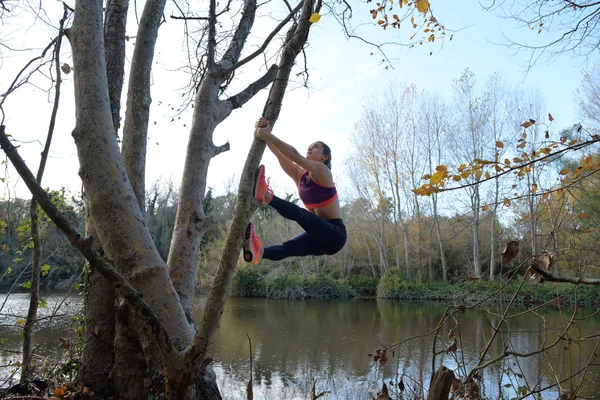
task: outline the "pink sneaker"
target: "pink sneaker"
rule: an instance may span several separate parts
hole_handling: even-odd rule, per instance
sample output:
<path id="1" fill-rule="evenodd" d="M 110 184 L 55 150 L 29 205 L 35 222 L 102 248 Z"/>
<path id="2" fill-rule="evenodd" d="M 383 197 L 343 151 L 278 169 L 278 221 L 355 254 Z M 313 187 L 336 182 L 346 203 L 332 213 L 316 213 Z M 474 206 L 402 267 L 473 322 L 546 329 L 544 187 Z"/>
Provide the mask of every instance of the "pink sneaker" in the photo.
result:
<path id="1" fill-rule="evenodd" d="M 245 234 L 245 240 L 243 248 L 243 257 L 246 262 L 252 262 L 257 265 L 261 257 L 260 255 L 260 251 L 262 247 L 262 244 L 259 238 L 254 232 L 254 227 L 253 223 L 248 223 Z"/>
<path id="2" fill-rule="evenodd" d="M 271 179 L 265 179 L 265 169 L 264 165 L 260 165 L 258 171 L 257 177 L 253 193 L 255 200 L 260 201 L 264 204 L 265 202 L 265 195 L 268 191 L 272 194 L 274 193 L 269 184 Z"/>

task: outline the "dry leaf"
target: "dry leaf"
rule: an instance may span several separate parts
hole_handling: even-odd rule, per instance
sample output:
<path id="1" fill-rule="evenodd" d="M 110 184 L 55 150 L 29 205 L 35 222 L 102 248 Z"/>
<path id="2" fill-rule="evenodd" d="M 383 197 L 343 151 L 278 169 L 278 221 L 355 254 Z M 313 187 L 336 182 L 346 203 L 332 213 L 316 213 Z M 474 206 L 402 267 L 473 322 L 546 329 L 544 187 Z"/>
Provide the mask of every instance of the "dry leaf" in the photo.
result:
<path id="1" fill-rule="evenodd" d="M 519 242 L 516 240 L 512 240 L 514 241 L 509 241 L 506 246 L 506 247 L 502 253 L 502 262 L 505 264 L 513 260 L 517 257 L 519 250 Z"/>

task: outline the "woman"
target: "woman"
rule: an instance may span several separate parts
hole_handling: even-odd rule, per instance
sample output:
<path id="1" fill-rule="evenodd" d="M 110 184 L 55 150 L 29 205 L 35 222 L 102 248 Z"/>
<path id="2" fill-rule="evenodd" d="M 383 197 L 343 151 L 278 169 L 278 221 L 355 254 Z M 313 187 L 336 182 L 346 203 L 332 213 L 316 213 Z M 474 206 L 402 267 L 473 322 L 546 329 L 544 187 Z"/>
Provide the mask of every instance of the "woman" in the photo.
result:
<path id="1" fill-rule="evenodd" d="M 343 248 L 347 238 L 346 229 L 340 216 L 339 202 L 331 171 L 331 149 L 321 141 L 310 144 L 305 158 L 295 148 L 277 138 L 271 133 L 269 121 L 261 117 L 256 124 L 255 137 L 264 141 L 277 158 L 282 168 L 294 181 L 298 188 L 299 196 L 306 208 L 306 210 L 275 196 L 265 179 L 264 166 L 260 166 L 254 192 L 255 199 L 271 206 L 284 218 L 295 221 L 306 231 L 302 234 L 280 245 L 263 247 L 259 238 L 255 235 L 253 223 L 249 224 L 246 231 L 246 241 L 244 245 L 244 261 L 257 263 L 262 258 L 273 260 L 281 260 L 290 256 L 329 255 L 337 253 Z"/>

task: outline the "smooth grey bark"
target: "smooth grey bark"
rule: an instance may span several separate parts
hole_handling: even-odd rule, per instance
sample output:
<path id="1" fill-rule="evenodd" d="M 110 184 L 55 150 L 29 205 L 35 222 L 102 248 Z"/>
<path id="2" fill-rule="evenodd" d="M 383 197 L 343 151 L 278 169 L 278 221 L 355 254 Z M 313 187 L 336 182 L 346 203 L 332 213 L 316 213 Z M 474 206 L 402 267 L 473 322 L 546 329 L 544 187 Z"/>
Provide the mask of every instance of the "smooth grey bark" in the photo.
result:
<path id="1" fill-rule="evenodd" d="M 193 332 L 185 317 L 177 295 L 168 276 L 166 267 L 153 243 L 126 172 L 120 153 L 112 122 L 104 56 L 102 16 L 102 1 L 78 0 L 76 4 L 73 26 L 67 33 L 73 49 L 76 114 L 76 124 L 73 134 L 77 148 L 80 165 L 79 173 L 83 183 L 99 240 L 107 257 L 114 262 L 115 267 L 126 276 L 131 276 L 131 284 L 144 294 L 144 298 L 159 314 L 163 323 L 177 347 L 182 347 L 190 342 Z"/>
<path id="2" fill-rule="evenodd" d="M 160 23 L 163 16 L 166 0 L 150 0 L 145 3 L 136 34 L 136 40 L 130 68 L 125 119 L 123 132 L 122 159 L 141 211 L 145 216 L 145 183 L 146 151 L 151 100 L 151 91 L 150 87 L 153 61 Z M 144 371 L 149 369 L 146 365 L 136 331 L 131 328 L 133 321 L 130 307 L 126 303 L 116 310 L 115 347 L 115 384 L 118 397 L 125 399 L 145 398 L 143 381 Z M 124 57 L 125 30 L 125 18 L 118 20 L 115 15 L 115 20 L 112 25 L 106 27 L 114 30 L 115 42 L 108 46 L 106 52 L 111 51 L 117 57 L 122 49 Z M 122 85 L 123 70 L 115 71 L 115 75 L 120 77 L 121 81 L 116 83 L 110 81 L 112 64 L 108 63 L 109 95 L 113 86 Z M 111 105 L 114 121 L 116 109 L 111 97 Z M 117 58 L 115 62 L 125 61 Z M 150 375 L 156 371 L 149 371 Z M 116 4 L 111 5 L 116 8 Z"/>
<path id="3" fill-rule="evenodd" d="M 115 337 L 115 291 L 113 285 L 102 277 L 96 270 L 90 270 L 87 265 L 85 292 L 84 298 L 86 314 L 84 340 L 79 380 L 101 398 L 111 396 L 114 392 L 114 374 L 113 365 L 115 361 L 114 341 Z M 110 106 L 114 130 L 114 134 L 117 135 L 120 124 L 121 97 L 124 77 L 126 25 L 129 0 L 109 0 L 106 5 L 104 28 L 105 55 Z M 86 201 L 85 205 L 86 223 L 86 237 L 97 238 L 93 220 Z"/>
<path id="4" fill-rule="evenodd" d="M 227 118 L 233 110 L 242 106 L 274 79 L 277 67 L 272 66 L 265 74 L 238 94 L 223 100 L 219 98 L 220 89 L 227 81 L 232 72 L 226 72 L 238 64 L 245 41 L 254 23 L 256 7 L 256 0 L 245 0 L 241 19 L 225 53 L 220 61 L 209 62 L 207 73 L 201 83 L 195 96 L 193 116 L 180 190 L 175 224 L 167 263 L 170 275 L 189 321 L 193 322 L 193 312 L 197 263 L 202 239 L 212 222 L 204 213 L 204 205 L 207 175 L 211 159 L 222 152 L 229 150 L 229 142 L 218 147 L 213 142 L 213 134 L 217 125 Z M 212 41 L 209 37 L 209 55 L 215 53 L 210 45 Z"/>
<path id="5" fill-rule="evenodd" d="M 147 136 L 151 101 L 150 84 L 155 47 L 158 35 L 158 30 L 165 6 L 166 0 L 148 0 L 145 4 L 138 28 L 129 79 L 123 136 L 122 155 L 127 173 L 142 212 L 145 210 L 145 173 Z"/>

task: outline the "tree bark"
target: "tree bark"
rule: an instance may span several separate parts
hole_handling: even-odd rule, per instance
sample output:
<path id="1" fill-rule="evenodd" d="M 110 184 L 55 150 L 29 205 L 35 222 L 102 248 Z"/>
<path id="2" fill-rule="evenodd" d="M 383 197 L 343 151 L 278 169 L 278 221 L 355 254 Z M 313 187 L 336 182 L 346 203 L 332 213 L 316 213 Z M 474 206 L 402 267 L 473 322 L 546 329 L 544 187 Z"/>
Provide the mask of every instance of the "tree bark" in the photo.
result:
<path id="1" fill-rule="evenodd" d="M 107 82 L 102 31 L 102 0 L 76 2 L 76 11 L 72 29 L 67 34 L 73 49 L 76 114 L 76 126 L 73 132 L 80 164 L 80 173 L 99 239 L 108 258 L 113 260 L 115 267 L 126 276 L 131 276 L 132 285 L 144 294 L 144 298 L 159 314 L 163 323 L 177 347 L 181 348 L 191 341 L 193 331 L 187 321 L 167 273 L 166 267 L 153 243 L 126 172 L 120 153 L 112 122 Z"/>
<path id="2" fill-rule="evenodd" d="M 150 84 L 155 45 L 158 37 L 158 30 L 165 6 L 166 0 L 148 0 L 145 4 L 138 28 L 129 79 L 126 113 L 123 136 L 122 156 L 127 173 L 142 212 L 145 212 L 145 173 L 147 137 L 151 99 Z"/>
<path id="3" fill-rule="evenodd" d="M 115 337 L 115 293 L 114 286 L 106 280 L 95 270 L 90 270 L 88 264 L 87 268 L 84 300 L 86 313 L 84 341 L 79 380 L 100 397 L 108 397 L 114 395 L 114 371 L 113 366 L 115 359 L 114 343 Z M 121 98 L 124 75 L 125 51 L 125 38 L 128 4 L 129 0 L 109 0 L 106 5 L 104 29 L 105 54 L 110 106 L 115 136 L 120 126 L 120 116 Z M 86 226 L 86 237 L 97 238 L 93 220 L 89 212 L 89 207 L 86 200 L 85 206 Z"/>
<path id="4" fill-rule="evenodd" d="M 120 127 L 120 118 L 121 98 L 124 76 L 125 52 L 126 29 L 129 0 L 108 0 L 106 6 L 104 31 L 105 51 L 105 57 L 107 66 L 107 70 L 109 94 L 113 123 L 116 135 Z"/>

